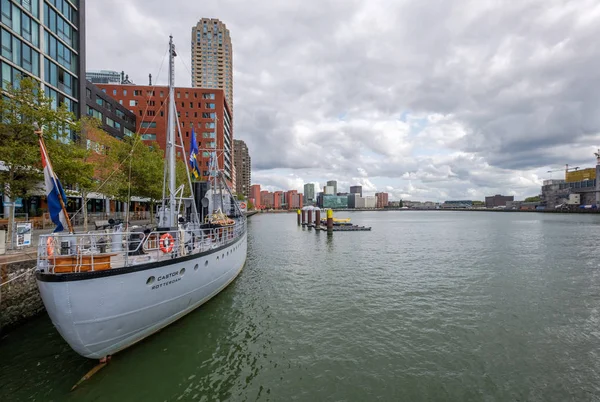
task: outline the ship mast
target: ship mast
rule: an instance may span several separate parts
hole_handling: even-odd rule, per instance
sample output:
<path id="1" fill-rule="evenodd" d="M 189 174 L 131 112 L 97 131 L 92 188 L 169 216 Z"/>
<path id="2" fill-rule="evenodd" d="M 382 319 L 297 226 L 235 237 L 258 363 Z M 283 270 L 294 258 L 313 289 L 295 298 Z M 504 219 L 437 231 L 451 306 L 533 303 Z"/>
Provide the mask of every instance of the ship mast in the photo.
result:
<path id="1" fill-rule="evenodd" d="M 176 110 L 174 88 L 174 58 L 176 54 L 172 36 L 170 36 L 169 49 L 169 98 L 167 144 L 167 151 L 169 178 L 168 182 L 169 194 L 169 222 L 172 227 L 176 227 L 177 223 L 177 212 L 175 195 L 176 189 L 175 152 L 175 116 Z"/>

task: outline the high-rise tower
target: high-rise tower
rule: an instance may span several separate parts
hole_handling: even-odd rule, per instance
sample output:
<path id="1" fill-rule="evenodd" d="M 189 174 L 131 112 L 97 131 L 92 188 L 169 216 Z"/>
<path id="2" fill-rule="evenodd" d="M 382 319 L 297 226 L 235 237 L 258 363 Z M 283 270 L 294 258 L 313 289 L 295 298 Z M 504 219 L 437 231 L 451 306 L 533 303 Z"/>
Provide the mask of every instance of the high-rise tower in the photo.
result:
<path id="1" fill-rule="evenodd" d="M 213 88 L 222 89 L 225 93 L 226 100 L 230 110 L 233 110 L 233 68 L 232 45 L 229 31 L 224 23 L 217 19 L 203 18 L 192 29 L 191 47 L 192 61 L 192 87 Z"/>
<path id="2" fill-rule="evenodd" d="M 0 81 L 4 91 L 9 84 L 17 85 L 22 78 L 30 77 L 40 84 L 46 95 L 52 99 L 54 107 L 65 104 L 69 110 L 79 117 L 86 114 L 85 101 L 86 88 L 85 71 L 85 1 L 62 0 L 58 1 L 44 0 L 29 1 L 19 0 L 0 0 L 1 45 L 0 60 Z"/>
<path id="3" fill-rule="evenodd" d="M 239 195 L 243 194 L 247 199 L 250 195 L 251 171 L 251 158 L 249 154 L 248 148 L 245 142 L 241 140 L 234 140 L 234 166 L 235 166 L 237 175 L 236 180 L 236 193 Z"/>

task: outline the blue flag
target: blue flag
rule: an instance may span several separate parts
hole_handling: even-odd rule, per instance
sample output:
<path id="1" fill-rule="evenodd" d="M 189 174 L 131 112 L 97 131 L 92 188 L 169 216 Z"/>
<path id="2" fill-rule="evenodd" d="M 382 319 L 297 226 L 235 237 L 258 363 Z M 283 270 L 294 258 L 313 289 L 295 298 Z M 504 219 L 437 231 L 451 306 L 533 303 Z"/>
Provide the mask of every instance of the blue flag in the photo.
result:
<path id="1" fill-rule="evenodd" d="M 197 180 L 200 174 L 198 165 L 197 156 L 199 151 L 194 130 L 192 127 L 190 149 L 190 153 L 189 162 L 191 167 L 192 173 Z"/>

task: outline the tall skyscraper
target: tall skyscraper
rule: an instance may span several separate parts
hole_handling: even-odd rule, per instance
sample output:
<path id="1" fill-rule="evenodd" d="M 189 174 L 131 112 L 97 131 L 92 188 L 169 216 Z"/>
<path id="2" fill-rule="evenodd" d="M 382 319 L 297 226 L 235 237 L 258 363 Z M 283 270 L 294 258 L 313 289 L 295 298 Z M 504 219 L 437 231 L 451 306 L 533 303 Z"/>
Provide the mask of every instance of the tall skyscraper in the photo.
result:
<path id="1" fill-rule="evenodd" d="M 327 184 L 325 185 L 333 187 L 333 195 L 337 195 L 337 181 L 335 180 L 330 180 L 332 181 L 327 181 Z"/>
<path id="2" fill-rule="evenodd" d="M 66 104 L 69 110 L 73 112 L 79 117 L 81 113 L 85 113 L 85 95 L 86 91 L 85 68 L 85 0 L 74 1 L 66 0 L 36 0 L 32 1 L 16 0 L 0 0 L 1 41 L 0 64 L 0 78 L 2 89 L 6 89 L 8 84 L 18 85 L 22 77 L 31 77 L 40 83 L 47 96 L 54 100 L 54 105 Z"/>
<path id="3" fill-rule="evenodd" d="M 236 172 L 236 194 L 242 194 L 248 199 L 250 194 L 251 172 L 251 160 L 247 146 L 245 142 L 241 140 L 234 140 L 234 164 Z"/>
<path id="4" fill-rule="evenodd" d="M 350 193 L 353 194 L 360 194 L 360 197 L 362 197 L 362 186 L 358 185 L 356 186 L 351 186 L 350 189 Z"/>
<path id="5" fill-rule="evenodd" d="M 233 68 L 232 45 L 229 31 L 224 23 L 217 19 L 203 18 L 192 29 L 191 47 L 192 61 L 192 87 L 215 88 L 223 89 L 229 108 L 233 111 Z"/>
<path id="6" fill-rule="evenodd" d="M 306 205 L 313 203 L 315 200 L 315 188 L 314 183 L 308 183 L 304 185 L 304 200 L 303 200 Z"/>

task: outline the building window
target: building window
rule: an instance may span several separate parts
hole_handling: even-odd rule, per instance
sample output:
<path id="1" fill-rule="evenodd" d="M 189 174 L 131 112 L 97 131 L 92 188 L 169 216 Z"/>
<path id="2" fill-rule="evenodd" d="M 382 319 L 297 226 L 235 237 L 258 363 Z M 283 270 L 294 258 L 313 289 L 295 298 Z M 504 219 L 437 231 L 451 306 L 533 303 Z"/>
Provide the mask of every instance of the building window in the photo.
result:
<path id="1" fill-rule="evenodd" d="M 91 99 L 91 90 L 88 88 L 86 88 L 86 95 L 88 99 Z"/>
<path id="2" fill-rule="evenodd" d="M 136 100 L 130 100 L 129 102 L 129 106 L 137 106 L 137 104 L 138 104 Z"/>
<path id="3" fill-rule="evenodd" d="M 141 136 L 142 141 L 143 140 L 150 140 L 155 141 L 156 139 L 156 134 L 145 134 Z"/>
<path id="4" fill-rule="evenodd" d="M 100 106 L 103 106 L 103 100 L 101 98 L 97 97 L 96 100 L 96 104 Z"/>
<path id="5" fill-rule="evenodd" d="M 156 128 L 156 122 L 149 122 L 143 121 L 141 124 L 141 128 Z"/>
<path id="6" fill-rule="evenodd" d="M 215 104 L 213 103 L 207 103 L 206 106 L 206 108 L 211 109 L 215 109 Z"/>

